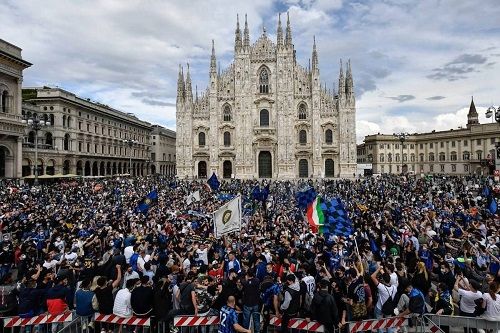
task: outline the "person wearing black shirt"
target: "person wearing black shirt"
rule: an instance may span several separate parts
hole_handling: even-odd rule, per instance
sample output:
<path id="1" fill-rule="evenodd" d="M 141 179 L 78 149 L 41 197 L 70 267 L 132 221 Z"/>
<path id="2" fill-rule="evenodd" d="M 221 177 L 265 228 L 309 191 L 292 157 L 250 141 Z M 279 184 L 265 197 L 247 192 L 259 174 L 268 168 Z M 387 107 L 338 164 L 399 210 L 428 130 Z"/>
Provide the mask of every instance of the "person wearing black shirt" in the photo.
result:
<path id="1" fill-rule="evenodd" d="M 149 277 L 144 275 L 141 279 L 141 285 L 134 288 L 131 294 L 131 306 L 133 311 L 136 316 L 141 317 L 149 317 L 153 309 L 153 301 L 154 297 L 153 290 L 149 281 Z"/>
<path id="2" fill-rule="evenodd" d="M 335 299 L 332 295 L 328 293 L 329 280 L 323 279 L 319 282 L 320 290 L 316 292 L 314 296 L 311 304 L 311 308 L 312 318 L 318 321 L 323 325 L 324 325 L 325 333 L 335 332 L 335 328 L 339 325 L 339 320 L 338 311 Z"/>
<path id="3" fill-rule="evenodd" d="M 121 279 L 121 269 L 120 265 L 116 265 L 117 273 L 117 278 L 112 283 L 108 283 L 105 277 L 100 276 L 97 280 L 97 287 L 94 292 L 98 301 L 99 307 L 99 312 L 102 314 L 113 314 L 113 289 L 118 287 L 119 283 Z"/>
<path id="4" fill-rule="evenodd" d="M 173 320 L 175 316 L 182 315 L 191 315 L 198 316 L 198 308 L 195 289 L 194 280 L 196 276 L 193 272 L 189 272 L 185 279 L 185 281 L 181 283 L 179 287 L 180 297 L 180 309 L 173 309 L 169 311 L 166 320 L 170 324 L 168 325 L 173 325 Z"/>
<path id="5" fill-rule="evenodd" d="M 260 329 L 259 306 L 259 288 L 260 284 L 258 279 L 254 275 L 253 271 L 249 270 L 246 274 L 246 279 L 241 281 L 243 289 L 242 288 L 243 294 L 242 302 L 243 304 L 243 327 L 249 328 L 251 316 L 254 320 L 254 331 L 259 333 Z"/>

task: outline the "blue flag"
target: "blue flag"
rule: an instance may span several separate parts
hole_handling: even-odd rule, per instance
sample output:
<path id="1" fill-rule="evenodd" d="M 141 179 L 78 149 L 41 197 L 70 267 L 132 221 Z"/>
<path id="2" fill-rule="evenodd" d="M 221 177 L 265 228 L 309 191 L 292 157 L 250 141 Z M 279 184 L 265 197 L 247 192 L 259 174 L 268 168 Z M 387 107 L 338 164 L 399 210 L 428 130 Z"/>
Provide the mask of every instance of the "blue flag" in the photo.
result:
<path id="1" fill-rule="evenodd" d="M 210 178 L 209 178 L 207 182 L 210 187 L 212 191 L 217 191 L 219 189 L 220 183 L 215 173 L 214 172 Z"/>
<path id="2" fill-rule="evenodd" d="M 308 190 L 302 191 L 296 193 L 296 198 L 297 206 L 302 209 L 306 209 L 309 205 L 311 203 L 316 199 L 317 195 L 316 190 L 315 192 L 314 188 L 309 188 Z"/>
<path id="3" fill-rule="evenodd" d="M 158 201 L 158 195 L 157 190 L 153 190 L 144 198 L 140 201 L 138 205 L 136 210 L 144 214 L 148 212 L 149 208 Z"/>
<path id="4" fill-rule="evenodd" d="M 498 204 L 496 199 L 492 197 L 491 196 L 488 206 L 488 211 L 492 214 L 496 214 L 496 213 L 498 209 Z"/>
<path id="5" fill-rule="evenodd" d="M 339 198 L 336 198 L 329 201 L 321 203 L 321 207 L 326 221 L 325 226 L 329 229 L 330 233 L 340 236 L 348 237 L 354 233 L 354 228 L 346 210 L 343 204 Z"/>
<path id="6" fill-rule="evenodd" d="M 486 198 L 490 196 L 491 192 L 488 186 L 486 185 L 484 185 L 482 191 L 482 196 Z"/>
<path id="7" fill-rule="evenodd" d="M 270 185 L 269 184 L 264 187 L 264 188 L 261 192 L 261 200 L 263 201 L 267 201 L 269 194 L 269 189 Z"/>
<path id="8" fill-rule="evenodd" d="M 262 193 L 260 189 L 260 186 L 258 185 L 256 185 L 253 190 L 252 193 L 252 197 L 255 201 L 256 200 L 260 201 L 261 199 L 261 193 Z"/>

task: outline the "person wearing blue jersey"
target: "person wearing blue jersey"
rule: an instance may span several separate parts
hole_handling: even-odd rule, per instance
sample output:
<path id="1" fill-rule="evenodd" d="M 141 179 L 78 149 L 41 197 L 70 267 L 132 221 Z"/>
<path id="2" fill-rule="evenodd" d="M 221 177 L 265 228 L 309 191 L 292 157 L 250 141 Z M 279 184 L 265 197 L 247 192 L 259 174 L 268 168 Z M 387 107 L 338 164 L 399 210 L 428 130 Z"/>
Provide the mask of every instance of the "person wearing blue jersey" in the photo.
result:
<path id="1" fill-rule="evenodd" d="M 220 319 L 219 330 L 218 328 L 218 333 L 232 333 L 236 332 L 245 333 L 251 333 L 251 330 L 245 328 L 238 324 L 238 316 L 236 312 L 235 307 L 236 301 L 234 296 L 229 296 L 227 301 L 227 305 L 223 306 L 221 310 L 219 315 Z"/>

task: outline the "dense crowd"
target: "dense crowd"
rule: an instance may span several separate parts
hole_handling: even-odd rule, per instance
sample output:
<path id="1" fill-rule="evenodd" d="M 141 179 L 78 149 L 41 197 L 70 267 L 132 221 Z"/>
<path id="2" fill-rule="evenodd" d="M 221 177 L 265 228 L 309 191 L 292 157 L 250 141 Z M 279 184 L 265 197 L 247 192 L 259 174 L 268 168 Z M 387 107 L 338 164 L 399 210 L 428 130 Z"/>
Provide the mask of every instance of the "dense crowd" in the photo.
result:
<path id="1" fill-rule="evenodd" d="M 388 176 L 354 180 L 262 181 L 223 181 L 216 192 L 208 190 L 205 181 L 188 181 L 149 176 L 144 178 L 116 178 L 71 181 L 33 187 L 6 181 L 0 184 L 0 231 L 2 235 L 0 254 L 0 308 L 3 316 L 16 315 L 28 317 L 43 313 L 58 314 L 70 309 L 79 316 L 91 318 L 95 312 L 122 316 L 154 317 L 156 322 L 164 322 L 171 327 L 175 315 L 221 315 L 221 333 L 248 332 L 252 320 L 254 332 L 267 332 L 270 315 L 282 318 L 282 332 L 286 332 L 289 318 L 300 317 L 321 321 L 328 333 L 335 328 L 346 329 L 346 322 L 394 316 L 416 316 L 428 313 L 474 317 L 481 316 L 489 320 L 500 320 L 499 268 L 500 218 L 487 209 L 488 200 L 497 200 L 500 193 L 490 178 L 436 176 L 425 178 Z M 296 207 L 295 194 L 305 188 L 313 188 L 323 198 L 340 198 L 345 205 L 355 230 L 351 235 L 311 234 L 303 209 Z M 212 213 L 233 195 L 242 195 L 244 217 L 241 230 L 216 240 L 213 229 Z M 138 203 L 155 188 L 159 199 L 145 212 L 136 211 Z M 266 202 L 253 197 L 255 187 L 268 185 L 269 193 Z M 199 190 L 201 200 L 188 203 L 186 196 Z M 92 329 L 106 331 L 111 327 L 90 323 Z M 236 310 L 242 311 L 242 320 L 238 321 Z"/>

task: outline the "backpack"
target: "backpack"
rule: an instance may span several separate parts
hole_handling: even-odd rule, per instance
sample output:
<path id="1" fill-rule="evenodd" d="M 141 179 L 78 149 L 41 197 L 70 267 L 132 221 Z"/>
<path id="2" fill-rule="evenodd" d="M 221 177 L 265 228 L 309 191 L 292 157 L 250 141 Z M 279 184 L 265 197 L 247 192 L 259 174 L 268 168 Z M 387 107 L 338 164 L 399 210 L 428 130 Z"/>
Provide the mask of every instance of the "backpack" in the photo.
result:
<path id="1" fill-rule="evenodd" d="M 133 255 L 131 257 L 129 262 L 131 266 L 133 271 L 137 271 L 137 264 L 139 256 L 139 254 L 137 253 L 133 253 Z"/>
<path id="2" fill-rule="evenodd" d="M 423 315 L 426 311 L 426 305 L 424 295 L 418 289 L 414 288 L 413 288 L 409 296 L 409 305 L 408 307 L 411 313 Z"/>
<path id="3" fill-rule="evenodd" d="M 381 310 L 383 314 L 387 316 L 391 316 L 394 315 L 394 309 L 396 308 L 395 299 L 394 301 L 395 292 L 392 296 L 389 292 L 389 290 L 386 285 L 385 287 L 386 289 L 389 295 L 389 296 L 385 302 L 383 303 L 382 308 Z"/>

